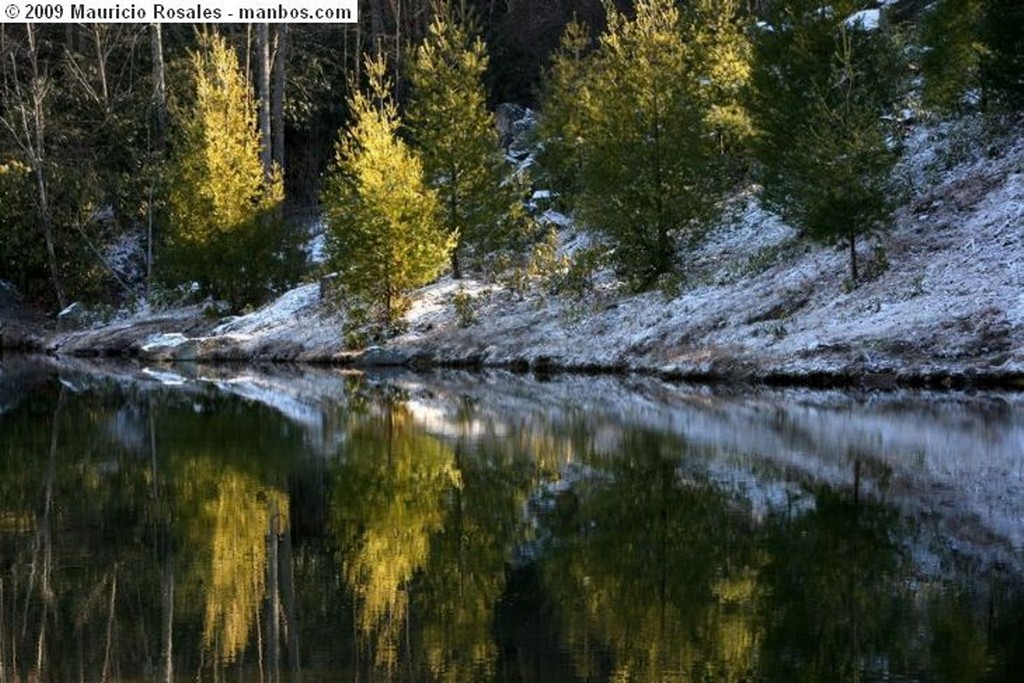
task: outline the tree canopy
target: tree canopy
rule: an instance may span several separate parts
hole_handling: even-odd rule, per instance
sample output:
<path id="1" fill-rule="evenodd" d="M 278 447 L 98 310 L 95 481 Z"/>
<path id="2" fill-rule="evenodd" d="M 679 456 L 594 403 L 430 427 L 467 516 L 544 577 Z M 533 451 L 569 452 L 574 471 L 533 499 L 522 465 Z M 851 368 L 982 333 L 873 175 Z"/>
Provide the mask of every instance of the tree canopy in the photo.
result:
<path id="1" fill-rule="evenodd" d="M 380 320 L 388 325 L 396 323 L 405 309 L 407 292 L 437 276 L 444 268 L 457 236 L 446 232 L 440 222 L 440 207 L 437 192 L 426 184 L 421 159 L 398 135 L 400 120 L 383 59 L 368 59 L 365 66 L 369 81 L 368 92 L 356 91 L 349 103 L 355 119 L 349 129 L 342 132 L 337 143 L 335 163 L 326 181 L 322 199 L 328 224 L 330 259 L 341 275 L 345 291 L 370 305 L 380 307 Z"/>

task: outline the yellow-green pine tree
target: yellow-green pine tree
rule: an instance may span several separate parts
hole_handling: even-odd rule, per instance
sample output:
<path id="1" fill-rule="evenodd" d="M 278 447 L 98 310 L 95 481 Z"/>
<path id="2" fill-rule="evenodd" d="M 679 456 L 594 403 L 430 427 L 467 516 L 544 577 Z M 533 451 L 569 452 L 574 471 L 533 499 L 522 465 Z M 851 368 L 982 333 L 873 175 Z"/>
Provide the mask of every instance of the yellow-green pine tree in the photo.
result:
<path id="1" fill-rule="evenodd" d="M 415 143 L 421 152 L 428 183 L 439 192 L 444 227 L 458 239 L 452 254 L 452 271 L 456 278 L 461 277 L 461 257 L 467 246 L 475 249 L 478 256 L 513 245 L 522 235 L 524 213 L 518 185 L 505 179 L 508 173 L 493 116 L 487 109 L 483 77 L 489 64 L 485 46 L 479 38 L 472 39 L 464 26 L 446 8 L 437 12 L 423 43 L 417 48 L 410 72 L 412 91 L 408 119 Z"/>
<path id="2" fill-rule="evenodd" d="M 267 180 L 260 159 L 260 145 L 252 93 L 241 73 L 235 53 L 220 35 L 213 33 L 202 36 L 199 48 L 190 55 L 195 98 L 190 110 L 184 112 L 170 172 L 169 196 L 170 264 L 174 277 L 199 283 L 206 293 L 227 299 L 235 308 L 256 302 L 266 294 L 275 274 L 275 262 L 280 262 L 284 231 L 278 212 L 283 198 L 283 181 L 278 170 Z"/>
<path id="3" fill-rule="evenodd" d="M 753 134 L 753 124 L 743 100 L 752 73 L 753 46 L 748 36 L 749 18 L 744 12 L 741 0 L 695 0 L 688 4 L 683 20 L 683 28 L 689 47 L 690 70 L 697 76 L 700 91 L 707 107 L 706 122 L 718 140 L 721 152 L 742 163 L 748 141 Z"/>
<path id="4" fill-rule="evenodd" d="M 437 193 L 426 185 L 420 159 L 397 134 L 400 122 L 383 59 L 367 60 L 365 70 L 369 79 L 369 90 L 366 94 L 357 89 L 349 104 L 353 118 L 351 126 L 340 135 L 333 167 L 326 181 L 322 199 L 329 231 L 329 253 L 332 265 L 338 269 L 344 291 L 371 305 L 381 306 L 383 323 L 393 325 L 405 311 L 409 291 L 428 282 L 444 270 L 457 236 L 447 233 L 439 221 L 440 209 Z"/>

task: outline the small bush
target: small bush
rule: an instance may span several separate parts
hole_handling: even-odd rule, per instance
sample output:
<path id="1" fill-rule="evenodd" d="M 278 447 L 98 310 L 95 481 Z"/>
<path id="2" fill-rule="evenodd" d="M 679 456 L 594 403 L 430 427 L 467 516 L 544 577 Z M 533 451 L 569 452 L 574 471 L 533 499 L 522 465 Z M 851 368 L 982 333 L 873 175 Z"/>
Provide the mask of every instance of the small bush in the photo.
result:
<path id="1" fill-rule="evenodd" d="M 453 303 L 459 327 L 468 327 L 474 324 L 477 319 L 473 296 L 461 286 L 453 297 Z"/>

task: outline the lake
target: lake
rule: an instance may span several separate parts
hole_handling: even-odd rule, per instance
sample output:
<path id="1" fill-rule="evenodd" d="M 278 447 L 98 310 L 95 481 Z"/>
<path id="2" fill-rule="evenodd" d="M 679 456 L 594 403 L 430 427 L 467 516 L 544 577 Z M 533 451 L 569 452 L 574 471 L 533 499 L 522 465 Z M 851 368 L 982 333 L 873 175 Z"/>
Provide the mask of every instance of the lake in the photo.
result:
<path id="1" fill-rule="evenodd" d="M 1011 393 L 860 393 L 733 387 L 709 389 L 649 379 L 449 372 L 364 374 L 325 369 L 62 364 L 7 356 L 0 359 L 0 681 L 983 681 L 1020 680 L 1024 654 L 1024 397 Z"/>

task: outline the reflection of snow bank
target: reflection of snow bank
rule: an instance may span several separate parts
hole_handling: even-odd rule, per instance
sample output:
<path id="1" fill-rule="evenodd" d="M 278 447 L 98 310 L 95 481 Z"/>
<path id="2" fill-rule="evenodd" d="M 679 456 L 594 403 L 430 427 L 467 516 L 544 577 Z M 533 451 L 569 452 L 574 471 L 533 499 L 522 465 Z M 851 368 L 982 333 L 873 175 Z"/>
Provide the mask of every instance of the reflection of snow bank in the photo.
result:
<path id="1" fill-rule="evenodd" d="M 1024 567 L 1024 395 L 915 392 L 867 394 L 797 390 L 712 390 L 638 377 L 624 378 L 559 375 L 540 382 L 526 376 L 507 373 L 436 372 L 423 375 L 401 372 L 367 377 L 362 390 L 380 385 L 381 395 L 404 396 L 403 404 L 419 428 L 471 451 L 478 446 L 498 448 L 543 462 L 546 471 L 559 473 L 558 479 L 541 487 L 540 498 L 563 494 L 581 480 L 602 477 L 601 463 L 622 456 L 624 444 L 641 431 L 666 438 L 663 457 L 677 459 L 678 483 L 707 480 L 746 504 L 755 521 L 782 510 L 796 515 L 814 506 L 813 490 L 819 486 L 852 488 L 858 461 L 862 496 L 894 506 L 912 519 L 936 545 L 984 560 Z M 349 375 L 325 369 L 276 368 L 266 372 L 203 367 L 199 383 L 165 370 L 123 368 L 85 365 L 81 370 L 62 372 L 62 379 L 85 391 L 114 382 L 144 391 L 204 392 L 207 387 L 267 406 L 301 429 L 314 452 L 332 454 L 346 437 L 351 386 Z"/>
<path id="2" fill-rule="evenodd" d="M 164 385 L 173 386 L 183 385 L 187 381 L 185 377 L 176 373 L 164 370 L 158 370 L 150 368 L 144 368 L 142 372 L 147 376 L 159 382 Z"/>
<path id="3" fill-rule="evenodd" d="M 746 500 L 756 520 L 781 509 L 796 513 L 815 504 L 800 483 L 852 487 L 856 461 L 860 462 L 861 493 L 896 506 L 912 517 L 931 520 L 936 533 L 963 551 L 999 559 L 1024 550 L 1024 399 L 1014 394 L 963 395 L 912 392 L 861 396 L 832 392 L 758 390 L 739 394 L 681 387 L 652 380 L 560 376 L 541 383 L 510 375 L 488 375 L 489 379 L 452 375 L 454 379 L 403 384 L 419 407 L 413 414 L 424 418 L 423 425 L 439 436 L 503 433 L 510 438 L 530 429 L 551 436 L 561 434 L 566 450 L 557 451 L 567 465 L 588 456 L 573 451 L 571 437 L 583 422 L 588 425 L 587 452 L 614 456 L 621 452 L 624 430 L 638 428 L 678 435 L 687 448 L 679 454 L 686 469 L 705 468 L 714 483 Z M 691 453 L 711 458 L 690 463 Z"/>
<path id="4" fill-rule="evenodd" d="M 298 396 L 287 393 L 285 387 L 264 384 L 257 376 L 244 375 L 235 378 L 227 379 L 213 379 L 207 380 L 222 391 L 269 407 L 296 424 L 320 430 L 323 423 L 322 409 L 315 398 Z"/>

